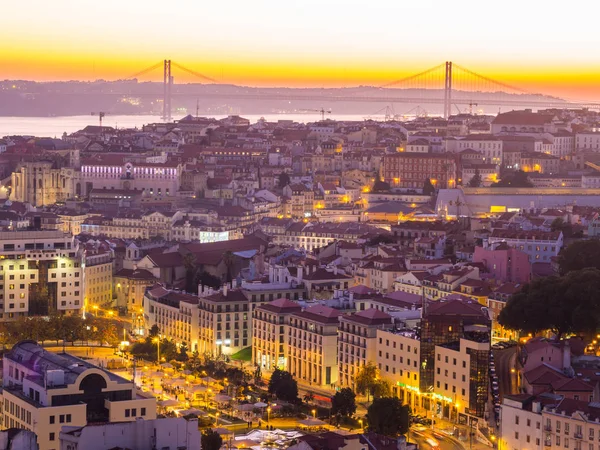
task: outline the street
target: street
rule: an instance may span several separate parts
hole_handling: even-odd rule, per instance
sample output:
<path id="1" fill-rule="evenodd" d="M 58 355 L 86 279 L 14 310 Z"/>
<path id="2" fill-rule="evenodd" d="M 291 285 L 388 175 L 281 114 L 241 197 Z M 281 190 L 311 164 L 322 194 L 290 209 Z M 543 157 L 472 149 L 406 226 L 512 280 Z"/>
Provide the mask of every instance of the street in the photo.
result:
<path id="1" fill-rule="evenodd" d="M 504 395 L 513 394 L 518 393 L 517 380 L 516 373 L 511 372 L 514 366 L 516 355 L 516 347 L 511 347 L 501 350 L 493 350 L 496 372 L 498 377 L 499 385 L 499 390 L 500 400 L 502 401 Z"/>

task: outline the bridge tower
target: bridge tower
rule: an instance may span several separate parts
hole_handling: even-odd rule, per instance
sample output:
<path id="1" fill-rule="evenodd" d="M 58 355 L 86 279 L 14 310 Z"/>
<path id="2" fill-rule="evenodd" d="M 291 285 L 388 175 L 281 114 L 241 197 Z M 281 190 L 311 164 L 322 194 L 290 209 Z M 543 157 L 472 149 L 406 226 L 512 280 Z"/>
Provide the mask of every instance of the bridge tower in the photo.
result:
<path id="1" fill-rule="evenodd" d="M 452 108 L 452 62 L 447 61 L 445 64 L 445 76 L 444 99 L 444 118 L 447 119 L 450 117 Z"/>
<path id="2" fill-rule="evenodd" d="M 172 120 L 171 113 L 171 95 L 173 80 L 171 73 L 171 60 L 164 60 L 164 66 L 163 89 L 163 120 L 169 122 Z"/>

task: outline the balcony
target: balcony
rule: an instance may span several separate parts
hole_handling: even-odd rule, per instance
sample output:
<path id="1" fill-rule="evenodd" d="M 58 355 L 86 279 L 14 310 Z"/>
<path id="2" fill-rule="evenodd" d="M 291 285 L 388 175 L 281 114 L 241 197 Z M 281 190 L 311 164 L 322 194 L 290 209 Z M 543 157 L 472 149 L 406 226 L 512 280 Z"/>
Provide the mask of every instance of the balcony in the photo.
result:
<path id="1" fill-rule="evenodd" d="M 550 425 L 545 425 L 544 427 L 544 431 L 551 432 L 552 432 L 552 426 Z"/>
<path id="2" fill-rule="evenodd" d="M 573 436 L 574 436 L 575 439 L 583 439 L 583 434 L 580 432 L 575 432 Z"/>

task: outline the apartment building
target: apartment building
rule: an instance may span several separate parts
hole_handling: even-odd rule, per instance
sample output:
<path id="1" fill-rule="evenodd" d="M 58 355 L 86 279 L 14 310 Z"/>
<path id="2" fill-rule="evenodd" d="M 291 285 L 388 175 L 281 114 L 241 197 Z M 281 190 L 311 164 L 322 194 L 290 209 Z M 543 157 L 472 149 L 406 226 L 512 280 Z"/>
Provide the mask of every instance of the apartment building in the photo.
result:
<path id="1" fill-rule="evenodd" d="M 475 280 L 479 279 L 479 269 L 476 267 L 465 266 L 467 267 L 457 267 L 441 273 L 423 278 L 422 282 L 423 288 L 423 293 L 426 299 L 437 300 L 446 296 L 458 290 L 461 284 L 468 280 Z"/>
<path id="2" fill-rule="evenodd" d="M 84 270 L 82 266 L 84 256 L 77 240 L 71 235 L 67 235 L 59 231 L 20 231 L 0 232 L 0 248 L 4 257 L 0 262 L 0 320 L 10 320 L 31 314 L 47 315 L 52 311 L 69 312 L 73 313 L 84 307 Z"/>
<path id="3" fill-rule="evenodd" d="M 56 450 L 60 448 L 59 435 L 64 425 L 82 427 L 88 424 L 114 422 L 131 422 L 139 418 L 156 419 L 156 399 L 137 390 L 133 382 L 93 365 L 88 362 L 65 353 L 53 353 L 45 350 L 34 341 L 21 341 L 4 355 L 3 374 L 3 389 L 1 395 L 3 407 L 3 428 L 21 428 L 33 431 L 37 436 L 37 440 L 40 450 Z"/>
<path id="4" fill-rule="evenodd" d="M 282 245 L 288 245 L 300 249 L 305 249 L 309 251 L 331 244 L 332 242 L 341 240 L 353 243 L 356 243 L 365 235 L 369 233 L 381 234 L 381 229 L 366 224 L 353 222 L 321 223 L 309 223 L 297 222 L 287 227 L 283 235 L 274 235 L 274 243 Z"/>
<path id="5" fill-rule="evenodd" d="M 392 317 L 388 314 L 373 308 L 366 310 L 340 316 L 338 337 L 339 386 L 355 388 L 354 380 L 361 367 L 377 360 L 377 330 L 389 328 L 392 322 Z"/>
<path id="6" fill-rule="evenodd" d="M 457 153 L 461 153 L 465 150 L 470 149 L 477 151 L 481 154 L 484 163 L 496 165 L 502 165 L 503 159 L 503 141 L 497 137 L 492 135 L 477 134 L 467 136 L 461 139 L 452 140 L 447 142 L 447 150 Z M 449 148 L 453 146 L 453 150 Z"/>
<path id="7" fill-rule="evenodd" d="M 185 342 L 191 351 L 199 351 L 199 332 L 200 320 L 199 297 L 178 291 L 169 290 L 159 284 L 145 290 L 143 306 L 144 318 L 147 329 L 157 325 L 163 337 L 171 339 L 180 344 Z"/>
<path id="8" fill-rule="evenodd" d="M 322 305 L 315 305 L 300 311 L 295 312 L 291 315 L 288 329 L 287 342 L 289 354 L 288 369 L 292 375 L 307 384 L 322 387 L 333 387 L 338 381 L 337 353 L 338 333 L 338 325 L 341 311 Z"/>
<path id="9" fill-rule="evenodd" d="M 144 295 L 147 288 L 156 284 L 159 280 L 150 272 L 144 269 L 131 269 L 123 268 L 113 275 L 114 285 L 115 302 L 117 307 L 124 310 L 135 313 L 139 311 L 144 305 Z"/>
<path id="10" fill-rule="evenodd" d="M 549 263 L 552 257 L 558 255 L 563 245 L 563 235 L 561 231 L 556 232 L 552 231 L 548 232 L 535 230 L 529 231 L 521 231 L 498 229 L 494 229 L 488 240 L 489 245 L 498 244 L 504 242 L 510 247 L 520 250 L 528 255 L 530 263 L 539 262 L 544 262 Z"/>
<path id="11" fill-rule="evenodd" d="M 382 377 L 390 381 L 393 395 L 399 398 L 414 410 L 422 406 L 419 381 L 420 365 L 420 343 L 418 335 L 415 330 L 403 329 L 397 330 L 389 326 L 387 329 L 377 329 L 377 363 Z"/>
<path id="12" fill-rule="evenodd" d="M 450 154 L 428 153 L 413 153 L 401 152 L 399 153 L 385 156 L 382 163 L 381 170 L 383 181 L 388 182 L 393 187 L 403 188 L 422 189 L 426 180 L 430 180 L 436 188 L 454 188 L 456 185 L 456 164 L 454 155 Z"/>
<path id="13" fill-rule="evenodd" d="M 439 410 L 447 412 L 449 417 L 453 406 L 459 417 L 470 416 L 483 417 L 487 400 L 489 381 L 488 375 L 490 344 L 491 322 L 486 308 L 477 302 L 453 299 L 430 302 L 424 308 L 421 326 L 420 375 L 419 380 L 421 392 L 434 392 L 437 396 L 433 396 Z M 452 376 L 449 380 L 446 370 Z M 464 374 L 466 381 L 461 381 Z"/>
<path id="14" fill-rule="evenodd" d="M 106 245 L 90 245 L 85 245 L 85 268 L 84 266 L 85 304 L 87 311 L 94 305 L 98 306 L 111 304 L 113 291 L 113 251 Z"/>
<path id="15" fill-rule="evenodd" d="M 593 151 L 597 152 L 600 151 L 600 132 L 592 132 L 589 131 L 585 132 L 580 132 L 575 135 L 575 150 L 580 151 Z"/>
<path id="16" fill-rule="evenodd" d="M 216 292 L 210 288 L 206 290 L 200 289 L 198 302 L 199 314 L 198 352 L 203 353 L 207 352 L 217 355 L 231 355 L 251 345 L 252 339 L 252 321 L 249 300 L 241 290 L 232 290 L 225 284 L 221 290 Z"/>
<path id="17" fill-rule="evenodd" d="M 256 307 L 253 312 L 252 329 L 253 327 L 252 340 L 252 360 L 255 365 L 260 366 L 263 371 L 270 371 L 275 368 L 287 370 L 291 349 L 288 345 L 287 340 L 292 313 L 300 312 L 302 308 L 298 303 L 284 298 L 280 298 L 271 302 Z"/>

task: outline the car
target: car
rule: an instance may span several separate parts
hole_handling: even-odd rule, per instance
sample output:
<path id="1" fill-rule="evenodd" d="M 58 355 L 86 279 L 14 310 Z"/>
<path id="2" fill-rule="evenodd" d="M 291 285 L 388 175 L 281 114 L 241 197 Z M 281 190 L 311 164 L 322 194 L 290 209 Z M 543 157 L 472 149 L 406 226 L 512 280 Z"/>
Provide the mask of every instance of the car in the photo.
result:
<path id="1" fill-rule="evenodd" d="M 433 448 L 439 448 L 439 442 L 436 440 L 432 438 L 426 438 L 426 440 L 425 440 L 430 447 Z"/>
<path id="2" fill-rule="evenodd" d="M 491 346 L 491 348 L 495 350 L 499 350 L 503 348 L 503 347 L 499 345 L 501 344 L 496 343 Z"/>
<path id="3" fill-rule="evenodd" d="M 415 431 L 419 432 L 426 431 L 427 429 L 426 427 L 420 424 L 415 424 L 417 425 L 413 425 L 412 429 Z"/>

